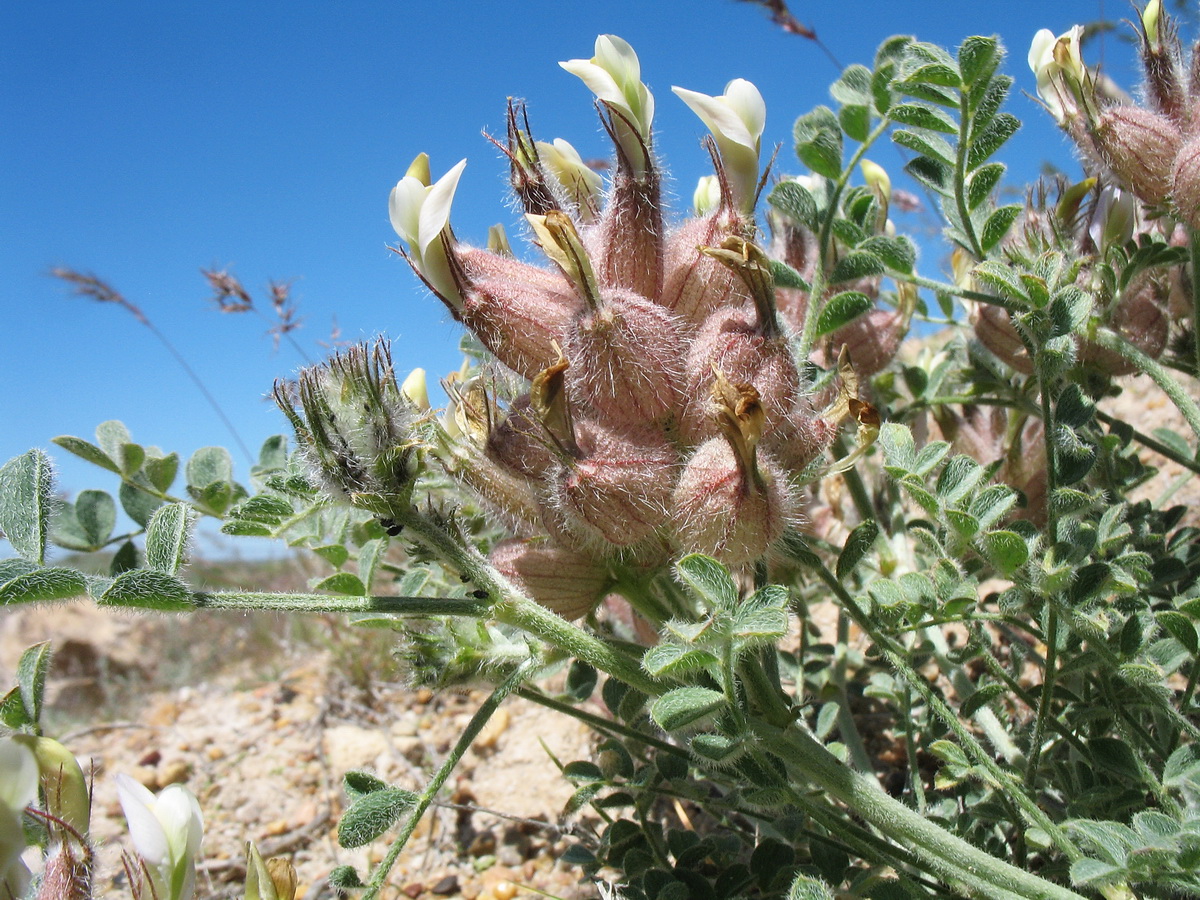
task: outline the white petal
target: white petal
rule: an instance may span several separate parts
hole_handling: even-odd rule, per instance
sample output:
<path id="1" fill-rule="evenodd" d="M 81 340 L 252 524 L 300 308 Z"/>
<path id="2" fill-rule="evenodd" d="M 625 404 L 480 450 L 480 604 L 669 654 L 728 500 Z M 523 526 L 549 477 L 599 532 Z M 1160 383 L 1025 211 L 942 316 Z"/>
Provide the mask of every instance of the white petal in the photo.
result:
<path id="1" fill-rule="evenodd" d="M 624 95 L 614 79 L 607 71 L 589 60 L 576 59 L 558 63 L 563 69 L 581 79 L 589 90 L 599 99 L 616 105 L 627 110 L 627 106 Z"/>
<path id="2" fill-rule="evenodd" d="M 22 810 L 36 799 L 38 783 L 38 767 L 36 759 L 28 747 L 10 739 L 0 741 L 0 802 L 19 815 Z"/>
<path id="3" fill-rule="evenodd" d="M 617 83 L 626 86 L 640 82 L 640 62 L 631 45 L 616 35 L 599 35 L 595 44 L 595 55 L 593 62 L 607 70 Z"/>
<path id="4" fill-rule="evenodd" d="M 456 188 L 467 161 L 463 159 L 438 180 L 431 188 L 420 209 L 418 233 L 419 237 L 418 254 L 424 257 L 430 245 L 441 233 L 449 223 L 450 209 Z"/>
<path id="5" fill-rule="evenodd" d="M 723 138 L 751 150 L 757 150 L 757 138 L 751 134 L 742 118 L 720 97 L 715 97 L 673 86 L 672 91 L 689 106 L 719 140 Z"/>
<path id="6" fill-rule="evenodd" d="M 389 212 L 392 225 L 397 234 L 414 248 L 418 241 L 420 212 L 430 189 L 413 176 L 405 176 L 393 189 L 389 198 Z"/>
<path id="7" fill-rule="evenodd" d="M 1041 29 L 1035 35 L 1032 41 L 1028 55 L 1028 64 L 1033 73 L 1038 74 L 1045 64 L 1052 59 L 1052 49 L 1058 38 L 1048 29 Z"/>
<path id="8" fill-rule="evenodd" d="M 170 850 L 167 836 L 155 812 L 156 798 L 148 789 L 127 775 L 117 774 L 116 779 L 118 797 L 127 821 L 131 838 L 138 853 L 149 865 L 157 867 L 167 864 L 170 858 Z"/>
<path id="9" fill-rule="evenodd" d="M 765 128 L 766 114 L 766 106 L 760 92 L 754 84 L 744 79 L 735 79 L 726 86 L 724 95 L 728 103 L 739 115 L 756 142 L 760 139 Z"/>
<path id="10" fill-rule="evenodd" d="M 193 858 L 198 853 L 203 834 L 202 816 L 197 802 L 191 791 L 182 785 L 175 784 L 167 787 L 158 795 L 155 813 L 165 832 L 170 848 L 171 860 L 178 861 L 187 857 Z"/>

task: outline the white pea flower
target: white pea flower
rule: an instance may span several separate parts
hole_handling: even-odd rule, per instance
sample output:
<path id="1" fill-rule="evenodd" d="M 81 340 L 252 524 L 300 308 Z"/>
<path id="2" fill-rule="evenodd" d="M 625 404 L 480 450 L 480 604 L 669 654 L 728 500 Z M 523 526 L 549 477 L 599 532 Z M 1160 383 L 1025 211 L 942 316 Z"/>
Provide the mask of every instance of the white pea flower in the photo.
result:
<path id="1" fill-rule="evenodd" d="M 631 166 L 636 177 L 643 177 L 649 167 L 648 149 L 651 142 L 651 129 L 654 111 L 654 97 L 640 79 L 640 62 L 633 48 L 624 40 L 614 35 L 600 35 L 595 41 L 595 55 L 590 60 L 576 59 L 559 62 L 563 69 L 580 78 L 610 112 L 617 142 L 625 159 Z"/>
<path id="2" fill-rule="evenodd" d="M 1028 63 L 1037 80 L 1037 93 L 1058 122 L 1062 124 L 1079 109 L 1076 96 L 1085 75 L 1080 46 L 1084 27 L 1077 25 L 1057 37 L 1049 29 L 1041 29 L 1034 36 L 1028 56 Z"/>
<path id="3" fill-rule="evenodd" d="M 39 775 L 37 761 L 28 747 L 9 738 L 0 742 L 0 900 L 11 900 L 24 896 L 30 882 L 30 872 L 20 857 L 26 847 L 22 821 L 23 810 L 36 800 Z"/>
<path id="4" fill-rule="evenodd" d="M 759 160 L 762 133 L 765 127 L 766 111 L 765 104 L 759 91 L 752 83 L 744 79 L 733 79 L 720 96 L 711 96 L 677 87 L 671 88 L 701 119 L 715 138 L 739 212 L 746 214 L 752 213 L 760 175 Z"/>
<path id="5" fill-rule="evenodd" d="M 461 160 L 435 183 L 430 183 L 428 156 L 422 152 L 414 161 L 404 178 L 399 181 L 390 194 L 389 211 L 392 225 L 396 232 L 408 245 L 410 259 L 417 270 L 440 296 L 457 308 L 462 301 L 441 236 L 448 232 L 451 203 L 467 160 Z"/>
<path id="6" fill-rule="evenodd" d="M 721 199 L 719 179 L 714 175 L 706 175 L 699 178 L 693 194 L 693 209 L 696 215 L 701 217 L 710 214 L 718 208 Z"/>
<path id="7" fill-rule="evenodd" d="M 197 800 L 190 790 L 181 784 L 170 785 L 156 795 L 128 775 L 118 774 L 116 778 L 118 797 L 128 823 L 130 834 L 138 854 L 142 858 L 155 882 L 155 890 L 160 900 L 191 900 L 194 894 L 196 876 L 195 865 L 203 835 L 203 819 Z"/>
<path id="8" fill-rule="evenodd" d="M 536 142 L 538 156 L 547 171 L 562 187 L 578 212 L 580 219 L 586 224 L 596 220 L 602 203 L 603 183 L 599 174 L 587 166 L 576 149 L 566 140 L 559 138 L 550 143 L 540 141 Z"/>

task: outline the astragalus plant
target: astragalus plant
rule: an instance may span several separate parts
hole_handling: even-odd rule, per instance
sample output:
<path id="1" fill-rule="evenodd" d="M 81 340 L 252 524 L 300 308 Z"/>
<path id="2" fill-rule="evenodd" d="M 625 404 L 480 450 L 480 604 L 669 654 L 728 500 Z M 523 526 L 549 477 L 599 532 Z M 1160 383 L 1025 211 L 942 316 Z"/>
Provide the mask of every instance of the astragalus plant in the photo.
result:
<path id="1" fill-rule="evenodd" d="M 172 494 L 179 458 L 137 445 L 118 422 L 101 425 L 97 444 L 66 436 L 56 443 L 121 477 L 120 501 L 145 535 L 143 548 L 112 536 L 115 501 L 97 490 L 55 509 L 46 459 L 36 450 L 0 469 L 2 527 L 21 557 L 2 564 L 0 595 L 7 603 L 91 595 L 100 605 L 341 611 L 365 625 L 391 629 L 417 683 L 489 682 L 495 689 L 421 794 L 353 772 L 339 838 L 346 846 L 391 842 L 373 872 L 335 871 L 333 881 L 377 897 L 406 839 L 486 720 L 512 692 L 595 727 L 596 757 L 561 765 L 576 790 L 567 811 L 595 825 L 567 859 L 623 897 L 1162 897 L 1200 893 L 1197 531 L 1187 509 L 1135 493 L 1163 461 L 1197 474 L 1196 331 L 1197 64 L 1155 1 L 1139 16 L 1146 105 L 1132 105 L 1083 61 L 1079 31 L 1037 34 L 1029 56 L 1040 98 L 1080 148 L 1086 177 L 1030 186 L 1025 203 L 998 203 L 1007 170 L 996 158 L 1020 122 L 1003 107 L 1013 83 L 995 38 L 969 37 L 953 53 L 905 36 L 884 41 L 871 66 L 850 65 L 831 88 L 833 103 L 800 116 L 793 131 L 801 175 L 763 164 L 764 103 L 752 84 L 734 79 L 720 96 L 674 89 L 707 126 L 714 174 L 698 186 L 692 215 L 667 211 L 653 139 L 654 100 L 628 43 L 601 35 L 593 57 L 561 64 L 589 88 L 616 155 L 606 184 L 565 140 L 537 141 L 524 105 L 510 102 L 504 149 L 530 249 L 518 257 L 501 229 L 479 247 L 459 239 L 449 214 L 464 162 L 437 178 L 420 154 L 389 197 L 399 253 L 465 330 L 463 368 L 444 379 L 445 409 L 431 410 L 423 371 L 399 378 L 385 341 L 346 350 L 274 391 L 296 435 L 267 442 L 250 491 L 234 481 L 228 454 L 210 447 L 188 461 L 184 492 Z M 195 516 L 218 516 L 229 534 L 270 535 L 316 552 L 333 570 L 307 594 L 198 593 L 178 576 Z M 891 212 L 913 201 L 870 156 L 891 140 L 910 156 L 905 169 L 943 219 L 948 275 L 938 279 L 936 248 L 918 273 L 915 242 L 897 232 Z M 1167 396 L 1193 434 L 1114 417 L 1110 401 L 1133 385 Z M 111 577 L 91 577 L 45 563 L 46 539 L 83 550 L 121 541 Z"/>

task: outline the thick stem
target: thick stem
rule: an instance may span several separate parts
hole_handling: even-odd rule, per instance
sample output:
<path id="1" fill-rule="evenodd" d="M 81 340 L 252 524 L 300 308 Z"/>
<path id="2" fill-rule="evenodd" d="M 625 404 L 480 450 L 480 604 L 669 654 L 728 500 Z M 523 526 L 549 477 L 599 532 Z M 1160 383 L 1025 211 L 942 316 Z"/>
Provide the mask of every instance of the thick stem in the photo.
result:
<path id="1" fill-rule="evenodd" d="M 302 613 L 378 613 L 397 616 L 428 616 L 441 615 L 481 618 L 489 615 L 490 605 L 487 601 L 457 598 L 382 596 L 369 596 L 361 597 L 317 594 L 248 592 L 230 592 L 197 593 L 193 595 L 197 608 L 208 609 L 229 609 Z"/>

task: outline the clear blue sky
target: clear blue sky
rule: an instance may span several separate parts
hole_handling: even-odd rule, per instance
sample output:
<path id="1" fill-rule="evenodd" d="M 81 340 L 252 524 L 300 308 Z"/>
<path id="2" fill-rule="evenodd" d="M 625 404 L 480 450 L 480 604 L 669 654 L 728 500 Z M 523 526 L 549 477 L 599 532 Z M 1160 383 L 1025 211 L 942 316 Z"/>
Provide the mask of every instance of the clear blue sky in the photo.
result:
<path id="1" fill-rule="evenodd" d="M 120 309 L 72 298 L 45 270 L 61 264 L 98 273 L 143 310 L 191 362 L 252 447 L 285 427 L 281 416 L 263 398 L 275 377 L 289 375 L 302 361 L 285 345 L 274 354 L 263 323 L 250 316 L 221 316 L 210 307 L 199 267 L 231 265 L 263 306 L 268 278 L 289 279 L 307 324 L 298 339 L 317 356 L 335 318 L 347 339 L 390 334 L 399 368 L 423 365 L 435 374 L 457 367 L 457 329 L 386 245 L 397 241 L 387 219 L 387 193 L 419 151 L 429 152 L 436 177 L 465 155 L 470 160 L 455 202 L 453 221 L 461 239 L 483 241 L 489 224 L 516 220 L 504 192 L 506 167 L 479 132 L 502 134 L 506 96 L 526 97 L 536 137 L 569 139 L 586 157 L 608 155 L 588 91 L 556 61 L 590 56 L 597 33 L 617 33 L 634 45 L 657 101 L 656 140 L 681 208 L 706 165 L 700 121 L 669 91 L 674 84 L 716 95 L 732 77 L 750 78 L 768 101 L 766 145 L 782 144 L 780 170 L 795 172 L 789 128 L 797 115 L 828 99 L 827 87 L 839 71 L 814 43 L 778 31 L 757 6 L 727 0 L 464 2 L 86 2 L 65 0 L 55 3 L 6 3 L 0 9 L 0 323 L 0 462 L 36 445 L 53 450 L 66 490 L 114 486 L 106 474 L 74 461 L 48 443 L 58 433 L 91 437 L 97 422 L 124 419 L 137 441 L 187 453 L 231 438 L 191 383 L 149 332 Z M 1123 4 L 1013 0 L 1003 3 L 887 2 L 797 3 L 792 11 L 816 30 L 840 63 L 869 62 L 879 41 L 897 32 L 953 46 L 969 33 L 999 34 L 1011 51 L 1007 70 L 1018 79 L 1010 109 L 1031 120 L 1008 156 L 1015 184 L 1032 177 L 1043 158 L 1070 166 L 1070 153 L 1050 123 L 1020 91 L 1034 90 L 1024 57 L 1035 29 L 1130 14 Z M 1111 39 L 1104 48 L 1119 78 L 1132 52 Z M 873 156 L 894 172 L 901 162 L 889 148 Z"/>

